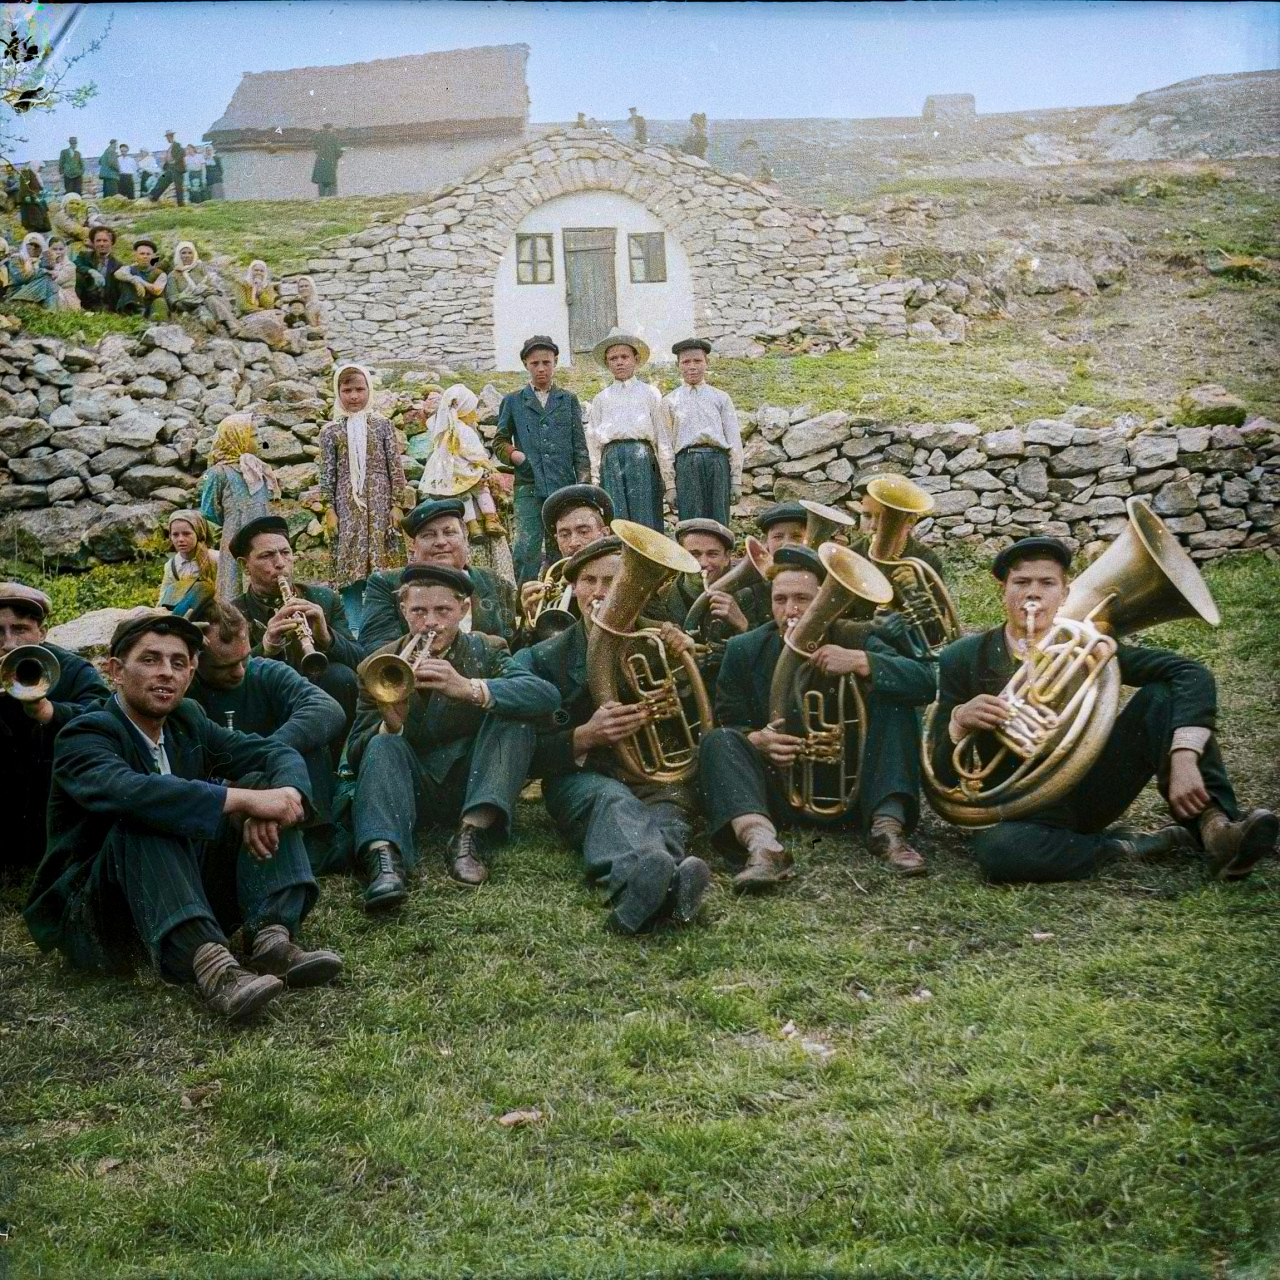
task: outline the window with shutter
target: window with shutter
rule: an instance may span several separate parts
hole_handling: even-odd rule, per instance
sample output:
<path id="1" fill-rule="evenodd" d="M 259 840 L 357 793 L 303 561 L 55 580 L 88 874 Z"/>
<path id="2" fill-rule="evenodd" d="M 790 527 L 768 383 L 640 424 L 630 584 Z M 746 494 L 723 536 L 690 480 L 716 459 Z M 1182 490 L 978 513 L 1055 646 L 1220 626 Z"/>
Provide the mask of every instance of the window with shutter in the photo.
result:
<path id="1" fill-rule="evenodd" d="M 632 283 L 652 283 L 665 282 L 667 278 L 664 233 L 639 233 L 629 235 L 630 278 Z"/>
<path id="2" fill-rule="evenodd" d="M 552 238 L 551 234 L 517 235 L 517 284 L 549 284 L 554 282 Z"/>

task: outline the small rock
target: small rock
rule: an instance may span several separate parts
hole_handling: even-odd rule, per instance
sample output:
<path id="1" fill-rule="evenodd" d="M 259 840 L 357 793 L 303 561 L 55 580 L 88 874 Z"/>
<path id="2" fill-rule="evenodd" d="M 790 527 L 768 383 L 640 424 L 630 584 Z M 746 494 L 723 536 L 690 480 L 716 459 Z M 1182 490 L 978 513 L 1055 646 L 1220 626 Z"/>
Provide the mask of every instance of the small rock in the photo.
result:
<path id="1" fill-rule="evenodd" d="M 48 419 L 49 425 L 56 430 L 64 430 L 79 427 L 82 421 L 68 405 L 60 405 L 50 412 Z"/>
<path id="2" fill-rule="evenodd" d="M 1186 390 L 1179 402 L 1179 420 L 1193 426 L 1211 426 L 1215 424 L 1226 423 L 1238 427 L 1244 423 L 1247 410 L 1244 402 L 1218 384 L 1206 384 Z"/>
<path id="3" fill-rule="evenodd" d="M 1127 448 L 1130 463 L 1139 470 L 1148 471 L 1167 466 L 1177 461 L 1178 443 L 1176 437 L 1168 435 L 1142 434 L 1129 441 Z"/>

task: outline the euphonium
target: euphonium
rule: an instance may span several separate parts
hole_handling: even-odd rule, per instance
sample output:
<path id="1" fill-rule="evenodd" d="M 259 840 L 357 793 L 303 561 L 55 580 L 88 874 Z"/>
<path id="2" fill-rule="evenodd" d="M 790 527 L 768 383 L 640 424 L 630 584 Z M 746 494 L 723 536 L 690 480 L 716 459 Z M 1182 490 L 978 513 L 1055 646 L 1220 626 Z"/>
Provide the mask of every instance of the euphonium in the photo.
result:
<path id="1" fill-rule="evenodd" d="M 305 615 L 297 614 L 294 620 L 294 636 L 300 652 L 299 668 L 304 675 L 314 678 L 322 674 L 329 666 L 327 656 L 316 648 L 312 628 Z M 289 579 L 281 578 L 279 582 L 282 606 L 303 600 L 294 591 Z"/>
<path id="2" fill-rule="evenodd" d="M 772 723 L 781 720 L 789 733 L 796 722 L 804 742 L 799 759 L 784 772 L 783 782 L 788 802 L 793 809 L 821 819 L 848 814 L 855 804 L 866 733 L 866 714 L 863 694 L 854 676 L 825 677 L 811 673 L 808 660 L 824 642 L 829 628 L 859 600 L 876 607 L 889 602 L 893 595 L 892 585 L 876 567 L 855 552 L 828 542 L 818 550 L 827 574 L 820 591 L 803 615 L 787 628 L 772 679 L 769 716 Z M 846 741 L 849 733 L 857 733 L 857 749 L 851 760 Z"/>
<path id="3" fill-rule="evenodd" d="M 644 526 L 625 520 L 614 520 L 610 529 L 623 541 L 622 570 L 592 615 L 587 648 L 587 682 L 596 706 L 612 701 L 646 705 L 649 716 L 640 731 L 614 746 L 625 779 L 638 783 L 675 784 L 687 781 L 696 773 L 698 735 L 713 725 L 712 706 L 692 652 L 678 654 L 675 664 L 684 671 L 698 713 L 692 722 L 682 702 L 670 656 L 655 630 L 632 631 L 647 602 L 679 572 L 698 572 L 697 560 L 676 542 Z"/>
<path id="4" fill-rule="evenodd" d="M 1219 624 L 1220 614 L 1197 568 L 1175 537 L 1138 497 L 1127 501 L 1129 524 L 1109 548 L 1072 583 L 1068 596 L 1045 636 L 1033 647 L 999 696 L 1011 706 L 1011 717 L 995 734 L 967 734 L 951 753 L 959 784 L 949 787 L 938 780 L 932 762 L 932 735 L 948 731 L 930 711 L 922 743 L 926 792 L 933 807 L 943 818 L 962 826 L 985 826 L 1045 809 L 1073 791 L 1097 759 L 1112 730 L 1119 703 L 1120 677 L 1114 642 L 1123 636 L 1169 620 L 1198 617 L 1213 627 Z"/>
<path id="5" fill-rule="evenodd" d="M 749 534 L 745 540 L 745 552 L 743 557 L 718 579 L 707 586 L 690 608 L 685 620 L 683 629 L 691 634 L 697 633 L 705 622 L 713 592 L 725 592 L 731 595 L 738 591 L 764 581 L 771 558 L 763 543 Z"/>
<path id="6" fill-rule="evenodd" d="M 575 625 L 578 618 L 569 610 L 573 595 L 571 584 L 564 583 L 563 572 L 569 557 L 565 557 L 549 565 L 540 578 L 541 591 L 537 603 L 524 619 L 524 629 L 537 642 L 543 641 Z"/>
<path id="7" fill-rule="evenodd" d="M 52 651 L 41 645 L 29 644 L 15 647 L 0 662 L 0 691 L 20 702 L 36 702 L 46 697 L 61 675 L 60 663 Z"/>
<path id="8" fill-rule="evenodd" d="M 801 499 L 798 504 L 807 512 L 805 533 L 803 539 L 804 545 L 816 550 L 837 536 L 851 537 L 856 530 L 858 522 L 856 517 L 844 511 L 811 500 Z"/>
<path id="9" fill-rule="evenodd" d="M 903 616 L 920 652 L 934 654 L 961 635 L 961 626 L 945 584 L 933 567 L 920 558 L 903 556 L 911 528 L 933 509 L 934 501 L 931 495 L 904 476 L 882 476 L 871 480 L 866 487 L 866 495 L 880 506 L 876 529 L 868 549 L 868 558 L 883 571 L 894 587 L 893 608 Z"/>
<path id="10" fill-rule="evenodd" d="M 422 655 L 423 646 L 429 654 L 436 632 L 430 631 L 411 636 L 397 653 L 374 654 L 362 660 L 356 672 L 366 693 L 376 702 L 386 704 L 398 703 L 408 698 L 415 688 L 415 663 Z"/>

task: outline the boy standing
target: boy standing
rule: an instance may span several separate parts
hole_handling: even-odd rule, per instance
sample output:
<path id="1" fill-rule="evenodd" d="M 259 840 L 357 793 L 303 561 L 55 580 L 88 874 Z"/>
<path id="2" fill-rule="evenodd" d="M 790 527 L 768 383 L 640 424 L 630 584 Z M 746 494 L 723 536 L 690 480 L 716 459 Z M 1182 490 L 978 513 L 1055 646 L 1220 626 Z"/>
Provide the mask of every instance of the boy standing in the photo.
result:
<path id="1" fill-rule="evenodd" d="M 663 399 L 671 419 L 674 441 L 677 502 L 679 520 L 710 519 L 728 525 L 731 505 L 740 499 L 743 458 L 741 435 L 735 407 L 729 395 L 706 382 L 711 343 L 704 338 L 688 338 L 673 344 L 672 351 L 678 362 L 683 384 Z"/>

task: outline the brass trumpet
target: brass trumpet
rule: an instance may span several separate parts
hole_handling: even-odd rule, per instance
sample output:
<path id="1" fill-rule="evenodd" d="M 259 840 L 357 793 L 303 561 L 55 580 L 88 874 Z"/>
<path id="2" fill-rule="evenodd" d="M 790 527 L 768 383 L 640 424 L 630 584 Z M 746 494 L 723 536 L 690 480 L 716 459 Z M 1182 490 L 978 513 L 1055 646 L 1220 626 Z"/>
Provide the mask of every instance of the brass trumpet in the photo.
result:
<path id="1" fill-rule="evenodd" d="M 544 571 L 540 580 L 540 591 L 537 604 L 522 619 L 523 628 L 537 643 L 548 639 L 576 624 L 578 618 L 569 610 L 573 598 L 572 585 L 564 581 L 563 572 L 569 557 L 565 557 L 553 563 Z"/>
<path id="2" fill-rule="evenodd" d="M 30 644 L 15 647 L 0 662 L 0 692 L 24 703 L 37 702 L 46 697 L 60 677 L 61 669 L 59 661 L 52 651 L 41 645 Z"/>
<path id="3" fill-rule="evenodd" d="M 587 648 L 587 683 L 597 706 L 613 700 L 645 705 L 649 715 L 640 731 L 614 746 L 624 778 L 635 783 L 676 784 L 688 781 L 696 773 L 699 734 L 714 725 L 711 701 L 692 653 L 680 653 L 675 664 L 685 673 L 698 713 L 692 721 L 682 703 L 671 659 L 656 630 L 632 631 L 648 600 L 679 572 L 698 572 L 697 560 L 676 542 L 644 526 L 625 520 L 615 520 L 610 528 L 622 541 L 623 569 L 593 613 Z M 625 685 L 627 697 L 619 698 L 621 685 Z"/>
<path id="4" fill-rule="evenodd" d="M 294 639 L 300 652 L 299 669 L 303 674 L 313 679 L 324 673 L 329 664 L 327 656 L 316 648 L 312 628 L 305 615 L 297 614 L 293 621 Z M 279 583 L 282 608 L 294 603 L 303 602 L 303 598 L 297 595 L 289 579 L 283 577 Z"/>
<path id="5" fill-rule="evenodd" d="M 394 704 L 406 700 L 416 687 L 415 668 L 417 660 L 430 651 L 436 632 L 428 631 L 411 636 L 397 653 L 372 654 L 363 660 L 356 671 L 364 691 L 379 704 Z"/>
<path id="6" fill-rule="evenodd" d="M 867 556 L 886 576 L 894 587 L 892 607 L 903 616 L 918 651 L 922 654 L 935 654 L 962 634 L 959 619 L 945 584 L 935 570 L 921 558 L 903 556 L 912 526 L 935 507 L 932 496 L 905 477 L 893 475 L 874 478 L 866 485 L 866 494 L 881 508 Z"/>
<path id="7" fill-rule="evenodd" d="M 798 760 L 784 771 L 783 784 L 789 806 L 816 819 L 845 816 L 856 803 L 867 724 L 864 698 L 855 676 L 823 677 L 813 674 L 808 662 L 825 640 L 828 630 L 858 600 L 875 607 L 890 602 L 894 588 L 876 567 L 855 552 L 831 542 L 821 546 L 818 554 L 828 574 L 816 597 L 801 617 L 789 624 L 783 637 L 784 646 L 774 670 L 770 694 L 770 721 L 788 724 L 798 719 L 804 743 Z M 846 744 L 849 733 L 857 734 L 857 749 L 852 760 Z"/>

